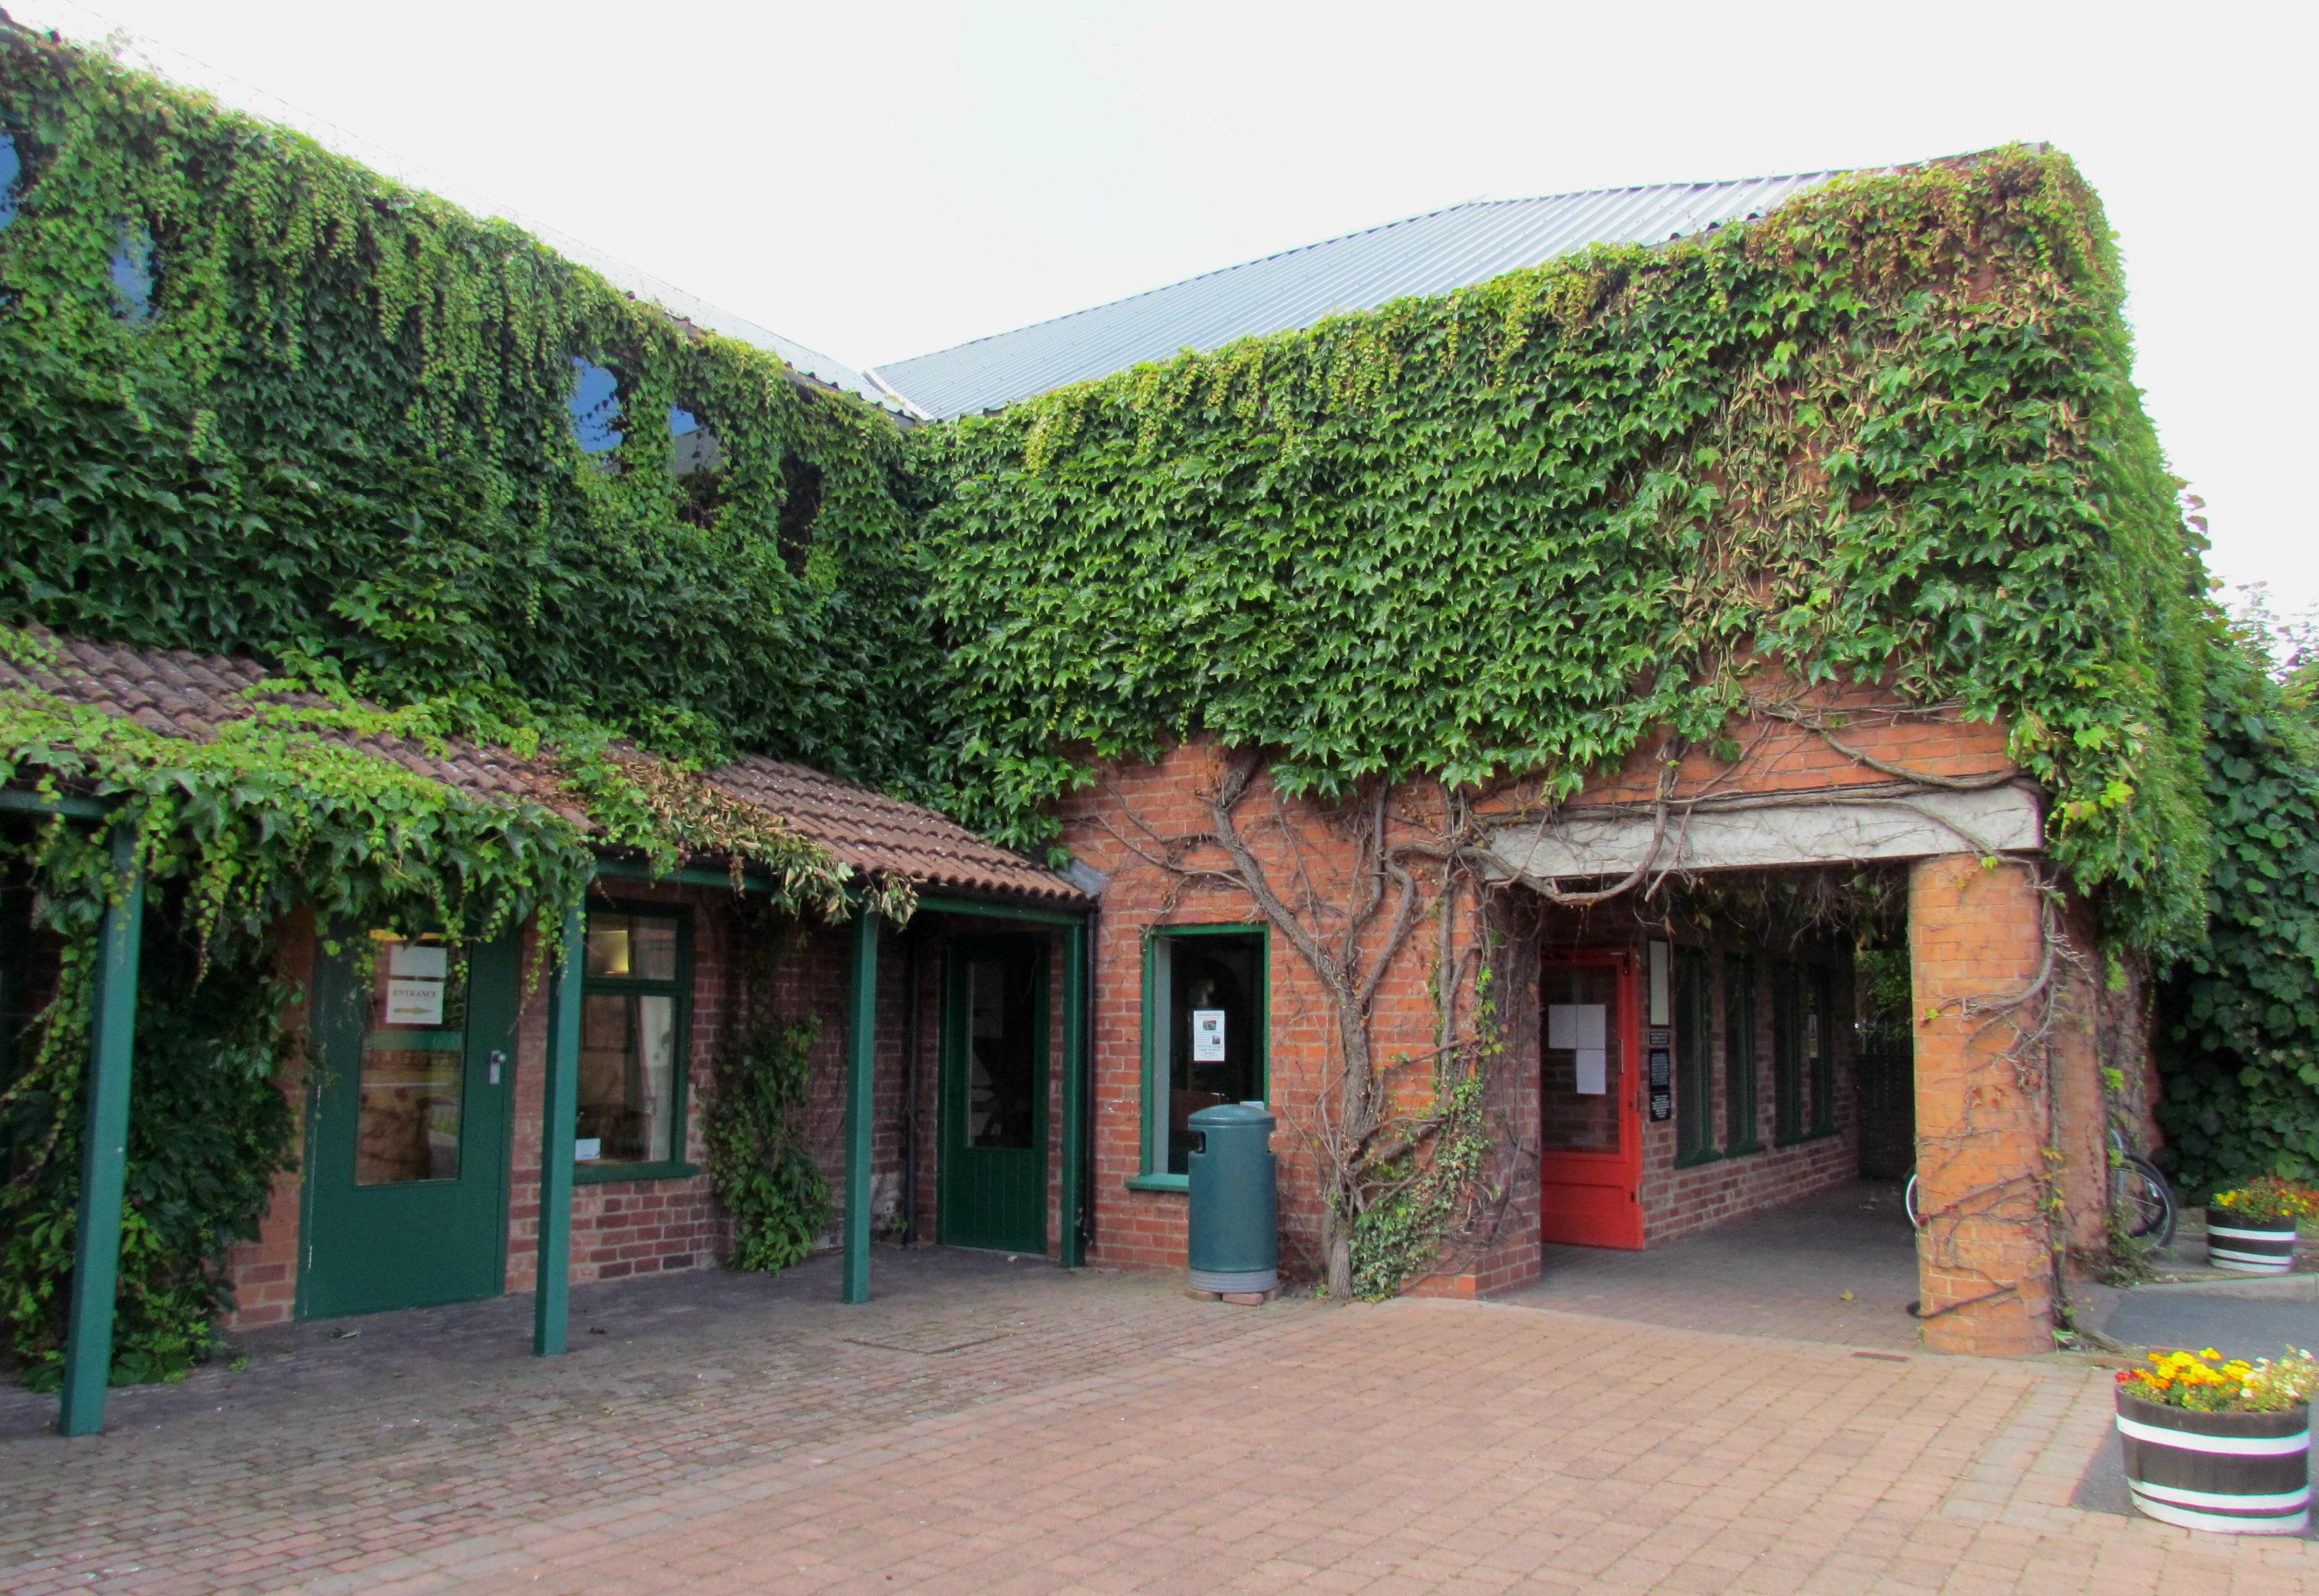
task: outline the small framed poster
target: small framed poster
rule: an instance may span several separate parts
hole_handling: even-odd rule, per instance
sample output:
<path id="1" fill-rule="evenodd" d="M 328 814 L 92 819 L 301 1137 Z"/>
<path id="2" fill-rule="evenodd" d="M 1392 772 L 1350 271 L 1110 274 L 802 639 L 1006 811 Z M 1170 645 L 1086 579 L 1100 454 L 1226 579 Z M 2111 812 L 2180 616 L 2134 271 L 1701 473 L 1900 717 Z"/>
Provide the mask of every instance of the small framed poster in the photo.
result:
<path id="1" fill-rule="evenodd" d="M 1225 1032 L 1226 1011 L 1219 1009 L 1196 1009 L 1192 1012 L 1192 1058 L 1195 1062 L 1224 1062 L 1227 1059 Z"/>

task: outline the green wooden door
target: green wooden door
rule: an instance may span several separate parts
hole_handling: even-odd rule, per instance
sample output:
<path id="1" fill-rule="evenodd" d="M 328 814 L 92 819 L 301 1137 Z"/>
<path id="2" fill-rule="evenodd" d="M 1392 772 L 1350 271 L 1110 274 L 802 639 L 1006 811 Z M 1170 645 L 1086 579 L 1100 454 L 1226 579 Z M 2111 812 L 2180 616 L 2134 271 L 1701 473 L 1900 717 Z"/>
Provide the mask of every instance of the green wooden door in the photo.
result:
<path id="1" fill-rule="evenodd" d="M 320 1045 L 309 1136 L 298 1307 L 301 1317 L 328 1317 L 497 1295 L 504 1288 L 509 1111 L 512 1096 L 519 954 L 512 936 L 465 949 L 409 942 L 374 942 L 374 968 L 364 982 L 352 957 L 325 958 L 318 969 L 316 1029 Z"/>
<path id="2" fill-rule="evenodd" d="M 949 1245 L 1044 1254 L 1047 1243 L 1048 1006 L 1046 944 L 1035 936 L 959 939 L 950 948 L 945 977 L 939 1222 L 941 1239 Z"/>

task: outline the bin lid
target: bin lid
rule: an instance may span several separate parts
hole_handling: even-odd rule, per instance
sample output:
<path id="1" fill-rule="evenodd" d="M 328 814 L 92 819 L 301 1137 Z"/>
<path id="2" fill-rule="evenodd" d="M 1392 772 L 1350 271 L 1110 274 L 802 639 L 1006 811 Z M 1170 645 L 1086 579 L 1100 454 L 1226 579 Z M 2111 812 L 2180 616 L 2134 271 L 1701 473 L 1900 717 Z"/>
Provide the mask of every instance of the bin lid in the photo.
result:
<path id="1" fill-rule="evenodd" d="M 1243 1103 L 1222 1105 L 1196 1111 L 1187 1117 L 1188 1128 L 1204 1129 L 1236 1125 L 1274 1125 L 1276 1122 L 1273 1114 L 1261 1105 Z"/>

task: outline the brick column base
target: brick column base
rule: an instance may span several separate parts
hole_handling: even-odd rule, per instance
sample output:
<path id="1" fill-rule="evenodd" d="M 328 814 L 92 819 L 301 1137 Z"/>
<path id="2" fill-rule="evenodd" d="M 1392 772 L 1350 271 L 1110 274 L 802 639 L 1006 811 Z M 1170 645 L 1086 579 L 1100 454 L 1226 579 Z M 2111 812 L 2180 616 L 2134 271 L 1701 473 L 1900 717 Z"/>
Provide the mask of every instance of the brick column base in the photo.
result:
<path id="1" fill-rule="evenodd" d="M 2018 1039 L 2013 1019 L 1963 1014 L 1964 1000 L 1999 998 L 2023 989 L 2041 968 L 2041 903 L 2030 867 L 2008 861 L 1986 869 L 1977 856 L 1945 856 L 1920 861 L 1911 870 L 1909 900 L 1919 1209 L 1927 1218 L 1917 1238 L 1923 1337 L 1928 1349 L 2001 1357 L 2052 1350 L 2054 1306 L 2051 1240 L 2040 1204 L 2048 1102 L 2044 1080 L 2053 1049 L 2045 1041 L 2018 1061 L 2006 1055 Z M 2083 1024 L 2082 1017 L 2066 1011 L 2057 1024 Z"/>

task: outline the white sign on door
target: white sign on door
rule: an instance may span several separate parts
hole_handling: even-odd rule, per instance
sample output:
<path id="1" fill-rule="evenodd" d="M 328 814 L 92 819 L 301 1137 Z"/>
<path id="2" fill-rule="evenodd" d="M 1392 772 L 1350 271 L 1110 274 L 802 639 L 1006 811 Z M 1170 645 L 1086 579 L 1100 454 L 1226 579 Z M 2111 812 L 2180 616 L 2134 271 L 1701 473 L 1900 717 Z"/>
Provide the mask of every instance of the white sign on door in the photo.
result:
<path id="1" fill-rule="evenodd" d="M 1548 1049 L 1574 1053 L 1574 1091 L 1579 1095 L 1605 1095 L 1607 1091 L 1607 1005 L 1548 1005 Z"/>
<path id="2" fill-rule="evenodd" d="M 1199 1009 L 1192 1011 L 1193 1059 L 1196 1062 L 1222 1062 L 1226 1060 L 1225 1030 L 1225 1010 Z"/>
<path id="3" fill-rule="evenodd" d="M 445 983 L 439 980 L 390 978 L 387 984 L 385 1023 L 392 1024 L 439 1026 L 444 1023 Z"/>

